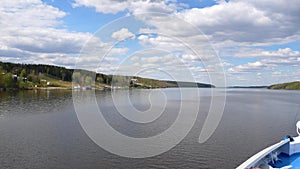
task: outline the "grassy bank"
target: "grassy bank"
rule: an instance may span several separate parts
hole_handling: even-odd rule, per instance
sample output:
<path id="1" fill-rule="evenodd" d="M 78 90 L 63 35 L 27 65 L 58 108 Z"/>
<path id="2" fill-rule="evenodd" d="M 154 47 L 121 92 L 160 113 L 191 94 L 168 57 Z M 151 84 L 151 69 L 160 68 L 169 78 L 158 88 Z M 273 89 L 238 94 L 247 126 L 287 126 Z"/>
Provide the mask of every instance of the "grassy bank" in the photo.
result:
<path id="1" fill-rule="evenodd" d="M 267 88 L 271 89 L 286 90 L 300 90 L 300 82 L 298 81 L 294 81 L 296 82 L 291 82 L 278 84 L 272 85 Z"/>

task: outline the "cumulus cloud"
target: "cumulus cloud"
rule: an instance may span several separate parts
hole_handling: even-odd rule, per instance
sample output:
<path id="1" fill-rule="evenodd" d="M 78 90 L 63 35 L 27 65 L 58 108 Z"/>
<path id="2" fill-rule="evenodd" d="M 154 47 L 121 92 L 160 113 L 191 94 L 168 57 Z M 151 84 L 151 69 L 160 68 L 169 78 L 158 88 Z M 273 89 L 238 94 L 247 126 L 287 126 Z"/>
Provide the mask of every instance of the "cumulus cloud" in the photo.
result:
<path id="1" fill-rule="evenodd" d="M 91 63 L 96 59 L 99 63 L 99 55 L 93 59 L 90 57 L 77 59 L 85 42 L 89 41 L 90 47 L 98 50 L 105 51 L 110 45 L 103 42 L 99 39 L 94 37 L 90 33 L 76 32 L 62 28 L 63 23 L 62 20 L 67 14 L 59 9 L 44 3 L 40 0 L 34 0 L 22 1 L 13 0 L 2 2 L 0 8 L 0 25 L 1 29 L 0 36 L 0 56 L 2 60 L 13 62 L 30 63 L 35 63 L 52 64 L 70 67 L 71 65 L 75 65 L 76 61 L 86 61 L 86 64 Z M 109 55 L 119 54 L 123 54 L 127 52 L 129 48 L 112 48 Z M 108 56 L 107 61 L 117 61 Z"/>
<path id="2" fill-rule="evenodd" d="M 98 37 L 94 36 L 90 38 L 82 48 L 79 56 L 76 60 L 76 64 L 77 68 L 92 70 L 96 71 L 97 70 L 103 70 L 98 68 L 100 67 L 98 66 L 109 65 L 108 67 L 109 69 L 107 70 L 111 70 L 111 68 L 109 68 L 109 66 L 112 66 L 113 64 L 117 64 L 120 59 L 120 56 L 124 56 L 129 50 L 129 48 L 123 47 L 116 47 L 113 42 L 107 42 L 105 43 L 101 41 Z"/>
<path id="3" fill-rule="evenodd" d="M 299 39 L 300 32 L 298 28 L 300 25 L 299 21 L 300 17 L 299 0 L 293 0 L 288 3 L 283 0 L 279 0 L 275 2 L 270 0 L 254 1 L 248 0 L 242 1 L 234 0 L 226 2 L 227 1 L 218 1 L 218 3 L 209 7 L 178 10 L 179 5 L 166 0 L 160 1 L 144 1 L 140 0 L 132 1 L 116 1 L 113 3 L 108 2 L 108 0 L 92 1 L 76 0 L 74 6 L 81 6 L 94 7 L 98 12 L 107 13 L 113 13 L 127 10 L 130 11 L 151 12 L 164 11 L 167 13 L 171 13 L 189 22 L 196 26 L 207 35 L 208 38 L 217 46 L 233 46 L 237 45 L 241 46 L 262 45 L 271 45 L 275 43 L 284 43 Z M 166 21 L 156 17 L 151 18 L 145 18 L 143 21 L 159 30 L 166 30 L 169 34 L 173 34 L 172 30 L 175 30 L 177 35 L 187 36 L 193 34 L 193 31 L 189 31 L 185 29 L 179 29 L 182 27 L 187 27 L 182 22 L 178 22 L 178 20 Z M 176 30 L 171 28 L 179 28 Z"/>
<path id="4" fill-rule="evenodd" d="M 39 0 L 31 0 L 21 1 L 15 0 L 11 0 L 9 1 L 5 1 L 1 2 L 0 11 L 1 12 L 0 19 L 0 24 L 2 29 L 7 27 L 12 28 L 17 26 L 22 27 L 36 27 L 34 28 L 43 27 L 53 27 L 62 22 L 58 19 L 60 19 L 66 15 L 66 13 L 62 11 L 57 8 L 47 5 L 43 3 Z"/>
<path id="5" fill-rule="evenodd" d="M 254 72 L 263 70 L 263 69 L 268 67 L 269 66 L 259 61 L 255 61 L 257 62 L 251 62 L 243 65 L 239 65 L 233 68 L 229 68 L 228 71 L 231 73 L 237 73 L 250 72 Z"/>
<path id="6" fill-rule="evenodd" d="M 57 29 L 53 28 L 47 28 L 42 27 L 38 28 L 20 28 L 16 29 L 12 32 L 9 32 L 5 35 L 10 35 L 1 38 L 2 42 L 13 48 L 16 48 L 25 51 L 40 53 L 54 53 L 58 52 L 67 53 L 79 53 L 80 50 L 83 43 L 90 38 L 91 35 L 87 33 L 78 33 L 70 32 L 66 30 Z"/>
<path id="7" fill-rule="evenodd" d="M 296 0 L 289 1 L 289 3 L 283 0 L 279 0 L 275 2 L 269 0 L 257 1 L 245 0 L 247 1 L 240 1 L 234 0 L 228 2 L 222 1 L 218 4 L 210 7 L 188 9 L 178 13 L 178 16 L 195 25 L 203 31 L 206 35 L 212 36 L 212 40 L 215 42 L 220 42 L 227 41 L 236 42 L 243 45 L 265 45 L 271 43 L 281 43 L 294 40 L 295 38 L 299 38 L 299 22 L 297 22 L 300 18 L 300 9 L 297 7 L 300 6 L 300 1 Z M 230 43 L 223 43 L 223 45 L 227 45 Z"/>
<path id="8" fill-rule="evenodd" d="M 278 0 L 274 2 L 270 0 L 255 1 L 249 0 L 241 1 L 235 0 L 227 1 L 218 1 L 218 3 L 212 6 L 202 8 L 182 9 L 182 4 L 169 0 L 155 1 L 149 0 L 137 0 L 133 1 L 129 0 L 121 1 L 114 0 L 113 3 L 108 0 L 92 0 L 88 1 L 84 0 L 76 0 L 73 5 L 76 7 L 83 6 L 95 8 L 97 12 L 106 13 L 116 13 L 124 11 L 127 11 L 133 14 L 136 14 L 148 12 L 160 12 L 172 14 L 175 16 L 179 17 L 196 26 L 210 38 L 212 42 L 217 43 L 222 46 L 235 45 L 267 45 L 271 43 L 283 43 L 292 41 L 299 38 L 300 32 L 298 28 L 300 25 L 299 21 L 300 17 L 299 0 L 292 0 L 288 3 L 284 0 Z M 149 24 L 154 26 L 158 29 L 168 30 L 171 35 L 172 28 L 185 27 L 185 25 L 175 20 L 171 22 L 162 20 L 156 17 L 151 18 L 145 17 L 147 18 L 138 18 Z M 185 29 L 180 29 L 176 32 L 183 35 L 192 34 L 192 32 Z"/>
<path id="9" fill-rule="evenodd" d="M 243 49 L 238 49 L 238 50 L 231 54 L 231 56 L 236 57 L 246 57 L 250 58 L 261 57 L 263 58 L 268 57 L 280 57 L 284 58 L 293 57 L 300 57 L 300 53 L 299 51 L 295 51 L 289 48 L 280 48 L 277 50 L 266 50 L 255 48 L 241 48 Z"/>
<path id="10" fill-rule="evenodd" d="M 100 0 L 102 1 L 95 0 L 91 0 L 87 1 L 83 0 L 76 0 L 74 4 L 73 3 L 73 7 L 85 6 L 88 7 L 93 7 L 97 10 L 96 11 L 104 13 L 110 13 L 115 14 L 119 12 L 123 11 L 128 8 L 128 2 L 126 1 L 113 1 L 113 2 L 109 0 Z"/>
<path id="11" fill-rule="evenodd" d="M 19 61 L 26 63 L 33 63 L 37 62 L 41 63 L 47 61 L 49 62 L 46 64 L 52 64 L 61 63 L 58 65 L 63 65 L 67 61 L 60 58 L 64 57 L 68 54 L 78 54 L 83 43 L 92 36 L 88 33 L 71 32 L 64 29 L 60 29 L 56 28 L 62 23 L 61 19 L 66 15 L 66 13 L 54 7 L 47 5 L 39 0 L 35 0 L 21 1 L 13 0 L 11 1 L 2 1 L 0 8 L 0 25 L 1 29 L 0 36 L 0 48 L 2 57 L 11 57 L 10 61 Z M 18 60 L 20 61 L 12 59 L 14 58 L 22 58 Z M 75 59 L 69 59 L 69 63 Z M 35 59 L 35 62 L 31 61 Z M 49 57 L 48 59 L 45 55 Z"/>
<path id="12" fill-rule="evenodd" d="M 190 61 L 195 61 L 196 60 L 201 61 L 200 57 L 195 55 L 189 54 L 184 54 L 183 56 L 182 54 L 182 58 L 185 60 Z"/>
<path id="13" fill-rule="evenodd" d="M 144 63 L 159 64 L 169 64 L 167 63 L 171 62 L 173 61 L 171 60 L 178 59 L 177 57 L 169 54 L 162 56 L 157 56 L 145 57 L 141 57 L 141 61 Z"/>
<path id="14" fill-rule="evenodd" d="M 87 0 L 89 1 L 83 0 L 75 0 L 75 2 L 73 5 L 74 7 L 78 7 L 82 6 L 95 8 L 97 12 L 99 12 L 107 14 L 115 14 L 123 11 L 127 11 L 135 14 L 139 13 L 152 12 L 161 12 L 165 13 L 168 12 L 173 12 L 178 7 L 170 0 L 119 0 Z"/>
<path id="15" fill-rule="evenodd" d="M 133 39 L 135 38 L 135 35 L 132 33 L 126 28 L 124 28 L 120 29 L 120 30 L 113 33 L 111 37 L 119 41 L 120 41 L 124 40 L 128 38 Z"/>
<path id="16" fill-rule="evenodd" d="M 251 62 L 233 67 L 229 68 L 228 71 L 230 73 L 251 73 L 259 71 L 269 71 L 273 70 L 277 67 L 285 67 L 285 69 L 292 69 L 292 67 L 300 67 L 300 62 L 297 58 L 289 57 L 291 58 L 280 59 L 277 58 L 263 59 L 259 61 Z"/>
<path id="17" fill-rule="evenodd" d="M 159 48 L 171 51 L 187 50 L 187 47 L 181 42 L 171 37 L 167 37 L 167 36 L 160 35 L 153 37 L 145 35 L 142 35 L 138 37 L 138 39 L 140 44 L 146 47 Z"/>

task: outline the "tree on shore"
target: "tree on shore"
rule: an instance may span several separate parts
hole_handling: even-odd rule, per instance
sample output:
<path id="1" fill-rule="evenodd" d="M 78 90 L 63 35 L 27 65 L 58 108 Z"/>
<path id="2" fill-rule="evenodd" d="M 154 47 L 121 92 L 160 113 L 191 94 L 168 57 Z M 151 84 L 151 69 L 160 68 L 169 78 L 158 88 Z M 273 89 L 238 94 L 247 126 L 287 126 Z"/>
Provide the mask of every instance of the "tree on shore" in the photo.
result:
<path id="1" fill-rule="evenodd" d="M 12 77 L 12 73 L 7 73 L 4 75 L 3 76 L 2 80 L 4 88 L 13 88 L 14 86 L 14 82 Z"/>
<path id="2" fill-rule="evenodd" d="M 72 76 L 73 82 L 79 84 L 81 84 L 81 76 L 80 72 L 74 72 Z"/>
<path id="3" fill-rule="evenodd" d="M 88 76 L 86 76 L 85 79 L 85 85 L 87 86 L 91 86 L 93 81 L 92 77 Z"/>
<path id="4" fill-rule="evenodd" d="M 1 66 L 0 67 L 0 88 L 3 88 L 4 87 L 3 80 L 3 70 Z"/>
<path id="5" fill-rule="evenodd" d="M 20 74 L 21 81 L 22 80 L 24 80 L 22 79 L 27 77 L 27 76 L 25 68 L 24 70 L 23 68 Z"/>

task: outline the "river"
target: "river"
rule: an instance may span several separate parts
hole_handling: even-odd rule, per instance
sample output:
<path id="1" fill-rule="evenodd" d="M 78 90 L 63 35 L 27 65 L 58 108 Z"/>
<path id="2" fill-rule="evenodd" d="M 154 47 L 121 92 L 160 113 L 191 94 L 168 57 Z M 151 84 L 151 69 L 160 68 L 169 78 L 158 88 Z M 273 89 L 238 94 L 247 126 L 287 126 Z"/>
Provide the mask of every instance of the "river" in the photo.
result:
<path id="1" fill-rule="evenodd" d="M 153 157 L 143 158 L 129 158 L 116 155 L 98 146 L 84 131 L 79 122 L 74 108 L 72 91 L 66 90 L 40 90 L 0 92 L 0 169 L 13 168 L 62 168 L 66 169 L 93 168 L 180 168 L 231 169 L 236 167 L 252 155 L 264 148 L 279 141 L 286 135 L 296 135 L 295 123 L 300 119 L 300 91 L 285 91 L 262 89 L 227 89 L 226 93 L 219 91 L 218 95 L 222 96 L 226 94 L 226 103 L 221 121 L 212 136 L 202 144 L 197 142 L 211 103 L 210 89 L 200 89 L 201 97 L 198 115 L 192 128 L 185 138 L 177 145 L 168 151 Z M 114 93 L 115 100 L 123 106 L 122 110 L 129 111 L 128 105 L 120 99 L 125 91 L 97 91 L 95 95 L 104 116 L 110 125 L 117 131 L 131 137 L 138 138 L 154 136 L 167 130 L 174 122 L 178 114 L 176 110 L 180 109 L 180 101 L 176 100 L 181 92 L 193 92 L 199 89 L 175 89 L 134 89 L 129 91 L 130 98 L 132 105 L 136 110 L 143 111 L 154 105 L 159 109 L 159 105 L 165 106 L 163 114 L 154 122 L 142 124 L 132 123 L 122 117 L 115 106 L 110 94 Z M 76 95 L 83 95 L 93 91 L 78 91 Z M 165 104 L 161 103 L 166 99 L 171 101 Z M 196 98 L 191 98 L 185 102 L 191 102 Z M 188 111 L 191 109 L 187 108 L 182 111 Z M 188 125 L 189 121 L 181 124 Z M 153 98 L 149 100 L 151 93 Z"/>

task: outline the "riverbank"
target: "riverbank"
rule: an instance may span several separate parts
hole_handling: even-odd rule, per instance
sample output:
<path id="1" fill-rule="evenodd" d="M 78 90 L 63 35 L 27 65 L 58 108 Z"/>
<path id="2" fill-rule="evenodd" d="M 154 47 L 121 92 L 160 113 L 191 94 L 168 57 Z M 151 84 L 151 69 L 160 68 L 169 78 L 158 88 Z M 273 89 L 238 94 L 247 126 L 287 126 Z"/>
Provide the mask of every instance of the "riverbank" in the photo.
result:
<path id="1" fill-rule="evenodd" d="M 294 81 L 296 82 L 291 82 L 278 84 L 272 85 L 267 88 L 269 89 L 284 90 L 300 90 L 300 81 Z"/>

